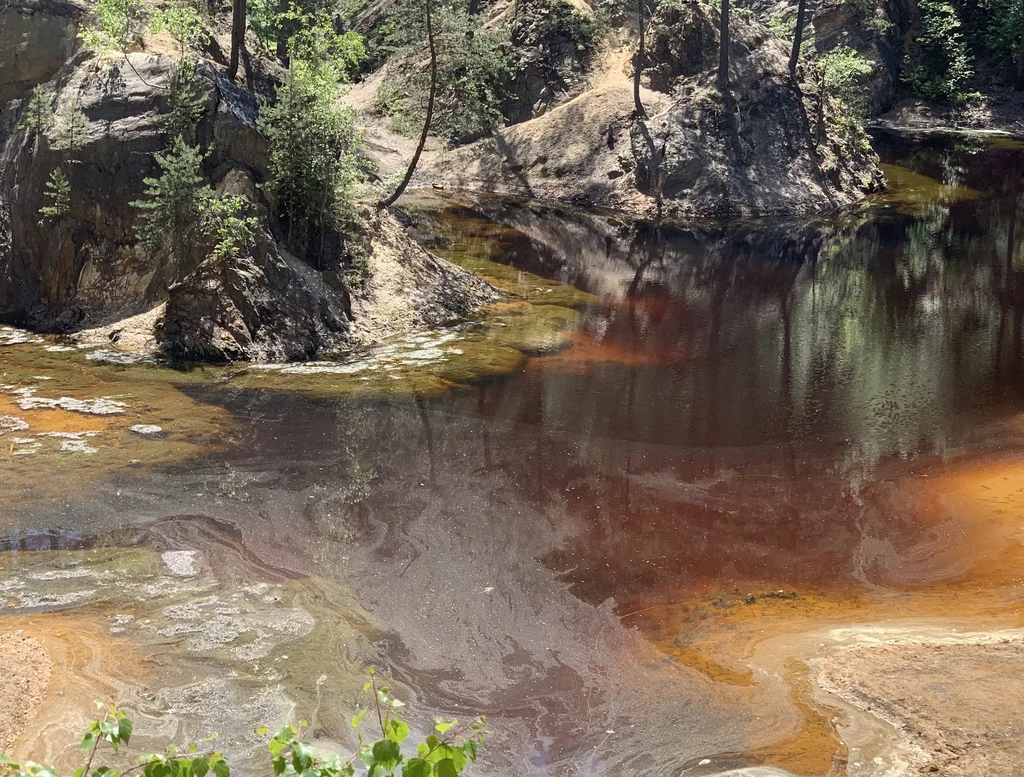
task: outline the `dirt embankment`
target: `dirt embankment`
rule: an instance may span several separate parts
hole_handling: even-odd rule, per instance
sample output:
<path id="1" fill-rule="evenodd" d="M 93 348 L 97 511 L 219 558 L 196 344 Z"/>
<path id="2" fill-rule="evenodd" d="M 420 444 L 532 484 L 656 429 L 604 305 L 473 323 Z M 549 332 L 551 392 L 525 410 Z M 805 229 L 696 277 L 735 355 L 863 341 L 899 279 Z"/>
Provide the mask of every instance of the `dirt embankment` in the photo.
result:
<path id="1" fill-rule="evenodd" d="M 0 675 L 0 752 L 7 752 L 25 729 L 44 698 L 51 674 L 51 661 L 41 644 L 36 640 L 18 632 L 0 633 L 0 665 L 4 670 Z"/>

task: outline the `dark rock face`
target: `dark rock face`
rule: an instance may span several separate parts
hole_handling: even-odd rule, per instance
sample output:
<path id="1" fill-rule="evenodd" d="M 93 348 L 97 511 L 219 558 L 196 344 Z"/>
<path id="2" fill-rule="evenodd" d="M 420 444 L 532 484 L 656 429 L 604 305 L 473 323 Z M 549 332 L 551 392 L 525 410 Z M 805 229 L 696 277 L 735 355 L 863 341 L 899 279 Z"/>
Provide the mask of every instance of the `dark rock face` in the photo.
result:
<path id="1" fill-rule="evenodd" d="M 253 361 L 287 361 L 307 359 L 345 344 L 349 323 L 349 303 L 347 289 L 339 282 L 332 288 L 325 283 L 323 276 L 295 258 L 280 252 L 268 234 L 259 235 L 253 251 L 223 262 L 211 257 L 205 260 L 186 278 L 170 287 L 164 316 L 157 329 L 157 341 L 166 353 L 183 359 L 206 361 L 248 360 Z"/>
<path id="2" fill-rule="evenodd" d="M 84 51 L 69 62 L 46 87 L 52 96 L 55 118 L 48 130 L 36 133 L 14 122 L 23 112 L 23 101 L 9 105 L 7 131 L 0 139 L 0 231 L 7 239 L 0 238 L 0 317 L 44 329 L 65 330 L 85 319 L 101 320 L 140 312 L 165 299 L 168 286 L 191 271 L 202 257 L 192 257 L 179 267 L 165 256 L 143 252 L 135 243 L 136 209 L 130 204 L 144 195 L 144 178 L 159 173 L 154 156 L 168 145 L 162 114 L 166 100 L 166 88 L 173 63 L 169 57 L 137 53 L 109 62 Z M 229 160 L 252 170 L 259 181 L 267 169 L 266 143 L 255 127 L 255 106 L 246 95 L 206 66 L 198 68 L 199 82 L 208 97 L 207 111 L 197 134 L 209 150 L 208 169 L 214 173 Z M 46 204 L 46 183 L 52 171 L 62 169 L 71 186 L 70 213 L 56 220 L 40 221 L 40 208 Z M 86 119 L 77 149 L 56 150 L 65 112 L 79 109 Z"/>
<path id="3" fill-rule="evenodd" d="M 650 29 L 645 62 L 645 74 L 649 80 L 650 88 L 662 92 L 670 92 L 675 80 L 681 77 L 691 77 L 716 66 L 718 54 L 718 32 L 716 24 L 708 15 L 694 12 L 693 7 L 667 6 L 660 15 L 659 22 Z"/>
<path id="4" fill-rule="evenodd" d="M 1 0 L 0 5 L 0 108 L 37 85 L 49 81 L 78 47 L 77 35 L 80 23 L 88 11 L 85 5 L 75 0 Z"/>
<path id="5" fill-rule="evenodd" d="M 137 241 L 138 209 L 131 203 L 145 197 L 145 178 L 160 175 L 156 155 L 168 149 L 168 87 L 176 62 L 168 56 L 136 52 L 124 57 L 102 57 L 86 49 L 67 58 L 66 40 L 74 40 L 82 9 L 68 0 L 10 0 L 0 10 L 0 41 L 14 42 L 16 49 L 0 51 L 0 84 L 17 92 L 0 114 L 0 319 L 51 332 L 105 324 L 165 305 L 156 334 L 163 351 L 178 358 L 206 360 L 300 360 L 347 346 L 355 334 L 363 343 L 380 339 L 372 320 L 355 331 L 341 243 L 367 248 L 382 277 L 364 279 L 364 288 L 381 290 L 380 304 L 368 308 L 376 315 L 379 307 L 404 302 L 395 330 L 454 319 L 494 298 L 495 291 L 474 276 L 430 255 L 428 262 L 397 222 L 384 213 L 376 217 L 375 230 L 335 236 L 327 256 L 319 255 L 316 267 L 278 248 L 273 204 L 261 187 L 269 175 L 269 147 L 257 124 L 258 104 L 207 60 L 197 62 L 195 79 L 206 104 L 194 137 L 204 154 L 203 176 L 222 196 L 241 195 L 258 225 L 251 248 L 232 259 L 217 258 L 204 245 L 179 258 L 148 250 Z M 26 126 L 27 88 L 42 84 L 54 114 L 45 128 Z M 55 170 L 66 176 L 71 191 L 67 213 L 44 217 L 40 210 L 50 203 L 46 186 Z M 49 47 L 37 39 L 52 34 Z M 398 289 L 397 301 L 384 292 Z M 35 42 L 30 50 L 21 41 Z"/>

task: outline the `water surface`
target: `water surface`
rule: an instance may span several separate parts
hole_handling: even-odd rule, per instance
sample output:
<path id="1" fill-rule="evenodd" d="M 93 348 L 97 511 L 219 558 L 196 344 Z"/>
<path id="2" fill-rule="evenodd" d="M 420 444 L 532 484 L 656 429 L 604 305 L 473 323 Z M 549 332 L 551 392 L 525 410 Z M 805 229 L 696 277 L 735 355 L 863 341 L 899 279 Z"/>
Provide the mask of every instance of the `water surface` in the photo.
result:
<path id="1" fill-rule="evenodd" d="M 460 367 L 406 390 L 351 390 L 302 375 L 180 375 L 122 366 L 103 379 L 151 381 L 176 393 L 183 418 L 216 418 L 218 449 L 162 451 L 149 465 L 105 468 L 84 488 L 62 490 L 43 461 L 38 476 L 59 499 L 7 499 L 0 567 L 0 625 L 92 646 L 96 665 L 62 679 L 74 700 L 48 711 L 48 738 L 23 742 L 25 751 L 54 751 L 53 738 L 84 720 L 89 693 L 115 697 L 137 711 L 153 737 L 219 730 L 244 759 L 257 747 L 248 723 L 306 716 L 322 744 L 351 747 L 348 718 L 361 696 L 362 674 L 371 663 L 391 675 L 423 727 L 432 715 L 488 715 L 493 733 L 478 773 L 507 775 L 695 775 L 761 763 L 803 775 L 857 770 L 835 727 L 840 713 L 814 692 L 809 666 L 826 627 L 905 622 L 974 627 L 1020 626 L 1022 477 L 1024 473 L 1024 276 L 1017 223 L 1024 155 L 1017 147 L 882 140 L 895 192 L 833 221 L 707 224 L 670 228 L 495 198 L 419 195 L 406 208 L 426 244 L 515 294 L 484 326 L 457 335 L 496 356 L 481 375 Z M 376 376 L 390 368 L 371 353 Z"/>

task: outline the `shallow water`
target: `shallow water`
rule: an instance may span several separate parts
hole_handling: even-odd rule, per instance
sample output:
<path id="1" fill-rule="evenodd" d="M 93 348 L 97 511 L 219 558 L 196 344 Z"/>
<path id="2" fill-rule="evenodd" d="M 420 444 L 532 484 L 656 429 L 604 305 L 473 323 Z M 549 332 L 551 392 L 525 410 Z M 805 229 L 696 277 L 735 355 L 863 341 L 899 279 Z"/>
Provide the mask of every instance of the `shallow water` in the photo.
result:
<path id="1" fill-rule="evenodd" d="M 91 698 L 115 697 L 136 711 L 141 738 L 219 732 L 242 759 L 258 747 L 249 723 L 309 718 L 321 744 L 352 747 L 348 721 L 371 663 L 392 676 L 422 727 L 433 714 L 488 715 L 493 733 L 477 773 L 503 775 L 666 775 L 762 766 L 804 774 L 865 772 L 837 734 L 845 713 L 815 690 L 810 663 L 860 628 L 1016 628 L 1023 576 L 1020 521 L 1024 504 L 1024 279 L 1017 223 L 1024 155 L 1019 149 L 887 141 L 883 146 L 896 191 L 839 220 L 661 229 L 604 216 L 499 200 L 420 194 L 406 206 L 427 244 L 515 295 L 471 327 L 409 339 L 342 365 L 181 373 L 157 367 L 112 365 L 38 342 L 0 344 L 5 373 L 0 412 L 36 429 L 3 431 L 0 447 L 45 431 L 97 431 L 94 455 L 55 448 L 6 457 L 0 545 L 0 626 L 37 634 L 64 669 L 39 714 L 46 726 L 20 743 L 20 752 L 61 757 L 59 743 L 91 715 Z M 24 409 L 13 392 L 27 386 L 46 398 L 125 402 L 123 415 L 88 415 L 63 406 Z M 874 773 L 898 770 L 898 755 L 881 748 Z M 129 426 L 160 425 L 163 438 L 144 439 Z M 37 387 L 36 373 L 55 378 L 62 392 Z"/>

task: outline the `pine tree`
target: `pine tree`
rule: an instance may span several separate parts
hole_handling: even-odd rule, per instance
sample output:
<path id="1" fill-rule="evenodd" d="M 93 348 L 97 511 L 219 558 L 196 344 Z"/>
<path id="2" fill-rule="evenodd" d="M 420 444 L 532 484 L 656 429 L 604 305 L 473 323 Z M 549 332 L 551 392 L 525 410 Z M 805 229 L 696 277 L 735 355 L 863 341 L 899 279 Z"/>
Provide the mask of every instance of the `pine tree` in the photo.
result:
<path id="1" fill-rule="evenodd" d="M 69 157 L 73 158 L 84 142 L 85 134 L 88 122 L 76 101 L 63 104 L 57 116 L 54 141 L 52 145 L 55 150 L 66 151 Z"/>
<path id="2" fill-rule="evenodd" d="M 33 89 L 32 95 L 26 108 L 26 112 L 21 124 L 32 132 L 45 131 L 50 125 L 53 115 L 50 96 L 43 86 L 39 85 Z"/>
<path id="3" fill-rule="evenodd" d="M 204 216 L 208 210 L 213 193 L 199 172 L 203 157 L 199 149 L 189 145 L 178 135 L 167 154 L 155 156 L 162 172 L 158 178 L 145 178 L 147 200 L 133 201 L 132 205 L 140 211 L 140 218 L 136 233 L 138 239 L 150 250 L 166 249 L 180 264 L 196 246 L 201 237 Z"/>
<path id="4" fill-rule="evenodd" d="M 194 140 L 196 128 L 206 109 L 207 99 L 197 83 L 195 62 L 187 58 L 181 60 L 174 68 L 171 74 L 169 89 L 168 111 L 163 120 L 172 138 L 182 137 L 188 141 Z"/>
<path id="5" fill-rule="evenodd" d="M 40 208 L 39 213 L 41 218 L 38 226 L 42 227 L 47 220 L 60 218 L 68 213 L 70 209 L 70 196 L 71 190 L 69 181 L 62 169 L 56 168 L 51 173 L 45 187 L 45 195 L 50 203 Z"/>

